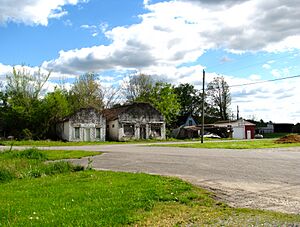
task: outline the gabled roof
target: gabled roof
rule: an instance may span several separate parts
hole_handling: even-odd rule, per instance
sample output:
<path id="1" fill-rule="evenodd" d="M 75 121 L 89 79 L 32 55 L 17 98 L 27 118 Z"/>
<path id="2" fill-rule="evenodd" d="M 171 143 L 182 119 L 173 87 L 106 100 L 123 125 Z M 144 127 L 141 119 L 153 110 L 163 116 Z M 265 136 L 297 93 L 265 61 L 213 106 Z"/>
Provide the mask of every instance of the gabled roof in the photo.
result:
<path id="1" fill-rule="evenodd" d="M 145 106 L 146 106 L 150 107 L 154 109 L 158 112 L 150 103 L 139 102 L 135 102 L 137 103 L 127 104 L 120 106 L 114 108 L 108 109 L 103 110 L 102 112 L 105 117 L 107 121 L 112 121 L 118 119 L 119 115 L 128 111 L 131 109 L 137 108 L 137 107 L 141 108 L 145 108 Z"/>
<path id="2" fill-rule="evenodd" d="M 72 117 L 78 113 L 82 111 L 86 111 L 90 110 L 89 111 L 93 110 L 97 113 L 101 114 L 101 112 L 95 108 L 93 107 L 88 107 L 84 108 L 81 108 L 78 110 L 69 115 L 62 119 L 63 120 L 59 122 L 65 122 L 67 121 Z"/>
<path id="3" fill-rule="evenodd" d="M 193 118 L 194 122 L 195 120 L 196 125 L 199 125 L 199 121 L 200 123 L 199 119 L 200 117 L 192 115 L 182 115 L 177 117 L 176 125 L 179 126 L 184 125 L 189 117 Z"/>
<path id="4" fill-rule="evenodd" d="M 224 127 L 230 125 L 233 127 L 234 126 L 254 126 L 256 125 L 252 123 L 243 119 L 238 119 L 240 120 L 229 121 L 231 120 L 223 121 L 218 121 L 212 125 L 223 127 L 222 126 Z"/>

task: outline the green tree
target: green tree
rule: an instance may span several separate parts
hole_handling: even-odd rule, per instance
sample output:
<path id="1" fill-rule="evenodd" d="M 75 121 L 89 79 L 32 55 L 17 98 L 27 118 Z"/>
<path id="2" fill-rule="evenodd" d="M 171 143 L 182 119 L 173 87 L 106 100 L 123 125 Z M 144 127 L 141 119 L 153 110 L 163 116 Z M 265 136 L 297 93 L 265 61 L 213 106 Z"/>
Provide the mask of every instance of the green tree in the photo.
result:
<path id="1" fill-rule="evenodd" d="M 230 115 L 230 109 L 229 109 L 231 102 L 231 96 L 229 87 L 227 83 L 224 78 L 225 77 L 215 77 L 212 82 L 210 82 L 207 86 L 207 101 L 208 103 L 215 112 L 216 116 L 220 118 L 222 120 L 228 120 Z"/>
<path id="2" fill-rule="evenodd" d="M 13 68 L 13 72 L 7 76 L 6 95 L 7 93 L 7 111 L 4 116 L 6 123 L 7 128 L 5 129 L 11 134 L 20 137 L 25 137 L 38 136 L 35 131 L 39 126 L 38 112 L 40 108 L 41 102 L 39 98 L 41 94 L 43 88 L 45 84 L 48 80 L 51 73 L 43 74 L 40 69 L 32 74 L 24 67 L 18 70 L 15 68 Z"/>
<path id="3" fill-rule="evenodd" d="M 152 76 L 143 74 L 137 75 L 132 75 L 129 80 L 128 84 L 126 84 L 125 89 L 125 95 L 128 102 L 147 102 L 153 105 L 156 109 L 160 111 L 165 118 L 167 124 L 170 125 L 177 117 L 180 110 L 180 104 L 174 88 L 171 84 L 163 82 L 155 82 Z"/>
<path id="4" fill-rule="evenodd" d="M 42 104 L 40 110 L 38 111 L 39 115 L 40 123 L 41 127 L 39 127 L 39 134 L 45 136 L 43 137 L 51 138 L 55 138 L 55 127 L 58 122 L 62 120 L 67 116 L 71 114 L 71 106 L 69 105 L 68 98 L 68 92 L 65 90 L 63 90 L 56 88 L 53 92 L 47 93 L 43 100 L 42 99 Z"/>
<path id="5" fill-rule="evenodd" d="M 172 123 L 176 118 L 177 117 L 180 110 L 180 105 L 178 101 L 178 99 L 173 86 L 169 83 L 157 82 L 155 85 L 146 96 L 142 99 L 138 99 L 139 101 L 143 101 L 151 103 L 154 107 L 162 113 L 165 118 L 166 122 L 168 125 Z"/>
<path id="6" fill-rule="evenodd" d="M 155 82 L 152 76 L 143 74 L 134 74 L 129 77 L 129 81 L 125 84 L 125 90 L 124 88 L 126 98 L 129 102 L 140 101 L 147 99 L 147 95 L 151 92 L 152 89 L 155 84 Z"/>
<path id="7" fill-rule="evenodd" d="M 175 88 L 175 94 L 176 92 L 178 98 L 178 102 L 179 102 L 181 107 L 180 110 L 180 115 L 184 116 L 191 115 L 195 115 L 199 116 L 201 113 L 201 105 L 202 101 L 201 94 L 199 90 L 195 89 L 193 85 L 186 83 L 185 84 L 181 84 L 176 87 Z"/>
<path id="8" fill-rule="evenodd" d="M 103 94 L 100 85 L 97 81 L 97 75 L 96 75 L 92 73 L 86 73 L 78 78 L 75 82 L 73 86 L 70 91 L 69 100 L 70 103 L 73 108 L 73 112 L 81 108 L 93 107 L 97 109 L 102 109 L 103 107 Z"/>

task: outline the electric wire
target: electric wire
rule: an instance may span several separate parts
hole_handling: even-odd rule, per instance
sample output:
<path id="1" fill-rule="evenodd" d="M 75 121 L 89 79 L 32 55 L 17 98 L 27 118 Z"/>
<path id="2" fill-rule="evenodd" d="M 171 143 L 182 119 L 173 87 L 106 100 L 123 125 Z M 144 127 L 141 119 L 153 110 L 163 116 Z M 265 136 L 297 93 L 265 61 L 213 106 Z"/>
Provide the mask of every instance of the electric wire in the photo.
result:
<path id="1" fill-rule="evenodd" d="M 300 77 L 300 75 L 295 75 L 297 76 L 292 76 L 280 78 L 268 80 L 254 82 L 241 84 L 231 85 L 228 86 L 230 87 L 236 87 L 245 86 L 259 84 L 271 82 L 283 80 L 291 79 Z"/>

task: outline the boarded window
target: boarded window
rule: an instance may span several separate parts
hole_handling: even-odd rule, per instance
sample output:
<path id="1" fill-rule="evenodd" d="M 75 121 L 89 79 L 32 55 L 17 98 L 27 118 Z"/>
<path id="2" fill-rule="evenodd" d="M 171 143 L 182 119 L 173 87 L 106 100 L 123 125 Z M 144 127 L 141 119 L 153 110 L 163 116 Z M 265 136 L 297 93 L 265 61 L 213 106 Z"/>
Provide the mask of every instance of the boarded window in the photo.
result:
<path id="1" fill-rule="evenodd" d="M 152 124 L 151 127 L 151 136 L 154 137 L 161 137 L 161 124 Z"/>
<path id="2" fill-rule="evenodd" d="M 101 138 L 101 135 L 100 128 L 96 128 L 96 138 L 99 139 Z"/>
<path id="3" fill-rule="evenodd" d="M 134 129 L 134 125 L 132 124 L 124 124 L 123 129 L 124 127 L 124 132 L 125 136 L 130 136 L 128 137 L 134 136 L 134 132 L 135 134 Z"/>
<path id="4" fill-rule="evenodd" d="M 80 137 L 80 128 L 79 127 L 75 127 L 75 139 L 79 139 Z"/>

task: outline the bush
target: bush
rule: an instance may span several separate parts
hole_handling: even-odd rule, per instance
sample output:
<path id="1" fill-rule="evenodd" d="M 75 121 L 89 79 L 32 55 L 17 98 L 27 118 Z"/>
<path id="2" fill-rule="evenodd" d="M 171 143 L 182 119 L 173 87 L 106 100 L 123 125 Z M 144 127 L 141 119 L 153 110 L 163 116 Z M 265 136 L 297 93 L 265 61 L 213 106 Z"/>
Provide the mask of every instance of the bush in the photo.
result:
<path id="1" fill-rule="evenodd" d="M 15 178 L 15 176 L 8 170 L 0 167 L 0 183 L 7 182 Z"/>
<path id="2" fill-rule="evenodd" d="M 29 148 L 31 149 L 27 149 L 17 153 L 16 154 L 17 157 L 29 159 L 33 159 L 42 161 L 47 160 L 47 155 L 43 153 L 37 149 L 35 148 Z"/>
<path id="3" fill-rule="evenodd" d="M 27 128 L 26 128 L 22 130 L 21 135 L 20 135 L 22 139 L 27 140 L 31 140 L 33 137 L 32 132 Z"/>
<path id="4" fill-rule="evenodd" d="M 84 170 L 84 167 L 78 166 L 79 165 L 74 165 L 71 163 L 63 161 L 61 161 L 57 162 L 50 163 L 46 166 L 45 173 L 46 175 L 50 175 L 62 173 L 75 172 Z"/>

